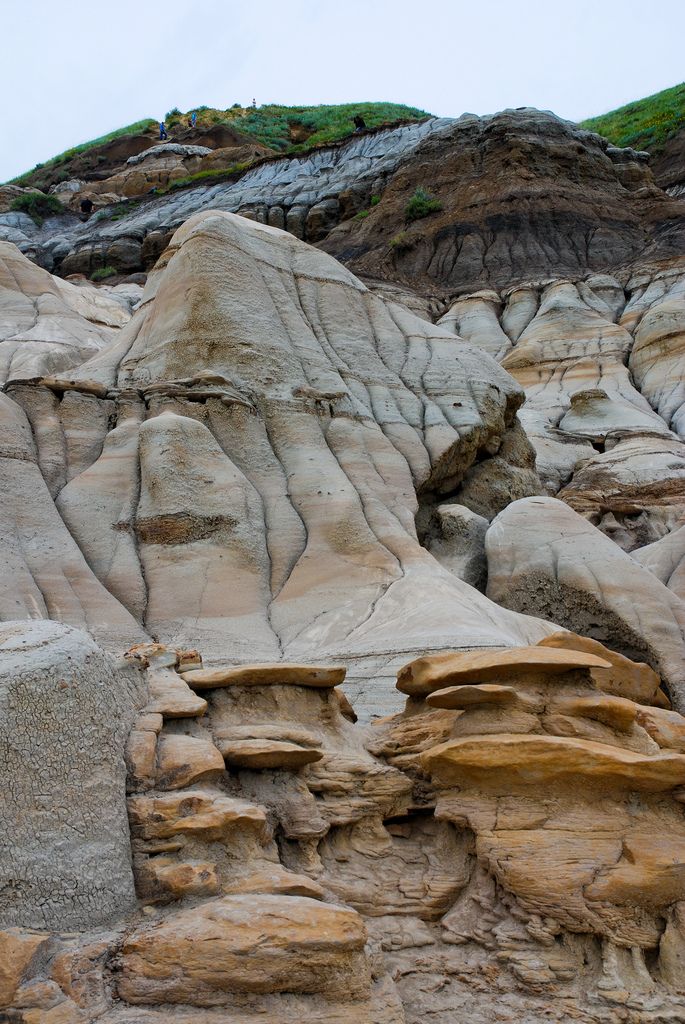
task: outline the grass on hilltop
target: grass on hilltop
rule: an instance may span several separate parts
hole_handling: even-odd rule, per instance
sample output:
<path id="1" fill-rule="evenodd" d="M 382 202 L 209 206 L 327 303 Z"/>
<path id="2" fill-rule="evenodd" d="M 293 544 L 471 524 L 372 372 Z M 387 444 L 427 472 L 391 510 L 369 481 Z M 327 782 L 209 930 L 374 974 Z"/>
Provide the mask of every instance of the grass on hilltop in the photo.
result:
<path id="1" fill-rule="evenodd" d="M 270 105 L 253 110 L 248 108 L 236 127 L 265 145 L 278 151 L 299 152 L 321 145 L 337 141 L 353 132 L 353 118 L 360 113 L 369 129 L 386 123 L 401 120 L 417 120 L 428 116 L 426 112 L 419 109 L 391 103 L 359 103 L 351 104 L 293 107 Z M 305 137 L 301 140 L 293 139 L 293 134 L 297 135 L 299 130 Z"/>
<path id="2" fill-rule="evenodd" d="M 617 146 L 648 150 L 653 154 L 660 151 L 668 139 L 685 126 L 685 82 L 653 95 L 626 105 L 606 114 L 583 121 L 580 126 L 604 136 Z"/>
<path id="3" fill-rule="evenodd" d="M 334 142 L 351 134 L 354 130 L 353 117 L 360 113 L 370 129 L 387 123 L 417 121 L 429 116 L 425 111 L 400 104 L 368 103 L 310 106 L 267 105 L 257 108 L 244 108 L 236 104 L 224 110 L 205 107 L 195 108 L 197 115 L 197 130 L 226 126 L 280 153 L 302 153 L 318 145 Z M 53 179 L 57 176 L 65 180 L 69 177 L 68 166 L 74 158 L 122 136 L 143 134 L 156 130 L 157 121 L 147 118 L 71 148 L 14 179 L 12 183 L 20 185 L 38 184 L 49 176 Z M 189 115 L 174 108 L 166 114 L 166 125 L 171 135 L 176 127 L 186 129 Z"/>
<path id="4" fill-rule="evenodd" d="M 33 171 L 27 172 L 13 179 L 10 183 L 20 185 L 28 182 L 34 172 L 40 170 L 46 171 L 51 169 L 60 167 L 68 163 L 77 155 L 126 135 L 139 134 L 155 126 L 156 122 L 151 119 L 144 119 L 130 125 L 120 128 L 98 138 L 75 146 L 43 163 L 36 164 Z M 68 180 L 66 175 L 63 180 Z"/>

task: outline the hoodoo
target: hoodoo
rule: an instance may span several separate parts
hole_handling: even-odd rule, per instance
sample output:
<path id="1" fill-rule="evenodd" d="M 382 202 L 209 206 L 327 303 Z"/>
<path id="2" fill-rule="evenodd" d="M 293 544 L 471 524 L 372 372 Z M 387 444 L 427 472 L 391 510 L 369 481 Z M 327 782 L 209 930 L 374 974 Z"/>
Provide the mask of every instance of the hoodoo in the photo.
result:
<path id="1" fill-rule="evenodd" d="M 0 1019 L 23 1024 L 516 1024 L 651 1024 L 685 1020 L 685 207 L 675 183 L 676 132 L 650 165 L 650 154 L 533 108 L 441 119 L 393 104 L 257 108 L 173 110 L 160 119 L 81 147 L 0 189 L 0 907 Z"/>

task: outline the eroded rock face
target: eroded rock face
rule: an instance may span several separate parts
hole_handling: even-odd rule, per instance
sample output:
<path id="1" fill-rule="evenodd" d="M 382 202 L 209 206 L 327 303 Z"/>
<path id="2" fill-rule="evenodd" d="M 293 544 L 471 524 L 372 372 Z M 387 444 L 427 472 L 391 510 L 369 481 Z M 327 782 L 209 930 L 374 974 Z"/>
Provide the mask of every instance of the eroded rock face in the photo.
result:
<path id="1" fill-rule="evenodd" d="M 485 537 L 488 560 L 488 594 L 510 608 L 544 616 L 649 662 L 664 677 L 676 707 L 684 707 L 683 634 L 685 627 L 685 604 L 653 575 L 561 501 L 550 498 L 530 498 L 515 502 L 496 518 Z"/>
<path id="2" fill-rule="evenodd" d="M 0 1000 L 27 1023 L 49 1009 L 59 1021 L 107 1020 L 115 1024 L 176 1019 L 195 1024 L 247 1021 L 418 1024 L 428 1015 L 443 1024 L 464 1013 L 483 1024 L 503 1005 L 509 1022 L 531 1021 L 542 1012 L 558 1024 L 575 1018 L 598 1024 L 623 1020 L 627 1009 L 638 1022 L 683 1015 L 685 996 L 679 967 L 685 948 L 680 908 L 685 900 L 685 835 L 680 798 L 685 789 L 685 718 L 659 705 L 658 676 L 590 640 L 561 633 L 532 648 L 428 654 L 404 667 L 397 684 L 410 694 L 405 711 L 365 732 L 342 717 L 333 679 L 311 686 L 313 669 L 291 665 L 278 681 L 271 666 L 244 667 L 239 673 L 198 668 L 198 654 L 139 644 L 128 657 L 152 675 L 197 680 L 206 698 L 206 712 L 160 714 L 143 705 L 128 742 L 128 805 L 138 903 L 115 930 L 66 935 L 10 928 L 0 933 Z M 317 763 L 231 765 L 199 780 L 191 774 L 167 789 L 168 747 L 185 747 L 187 762 L 204 770 L 209 746 L 267 740 L 320 749 Z"/>
<path id="3" fill-rule="evenodd" d="M 428 629 L 433 647 L 506 645 L 538 640 L 549 627 L 499 610 L 436 562 L 418 542 L 414 520 L 419 500 L 433 505 L 463 489 L 468 501 L 504 503 L 518 491 L 516 472 L 524 475 L 523 494 L 536 489 L 531 450 L 515 417 L 523 393 L 494 360 L 370 291 L 335 261 L 282 232 L 223 212 L 189 219 L 148 282 L 141 305 L 108 350 L 65 375 L 53 374 L 18 398 L 33 417 L 38 463 L 47 469 L 59 511 L 97 580 L 112 593 L 119 620 L 137 619 L 140 640 L 146 631 L 161 641 L 202 648 L 207 663 L 300 660 L 316 649 L 319 660 L 348 662 L 351 693 L 361 693 L 367 678 L 376 680 L 366 699 L 367 711 L 392 706 L 392 669 L 407 656 L 425 649 Z M 73 469 L 62 407 L 76 399 L 87 402 L 94 436 L 87 459 L 82 443 Z M 524 466 L 508 477 L 509 450 L 524 451 Z M 477 473 L 482 460 L 488 460 L 488 472 Z"/>
<path id="4" fill-rule="evenodd" d="M 363 952 L 366 935 L 361 918 L 354 911 L 302 897 L 271 895 L 229 895 L 172 917 L 166 924 L 141 929 L 126 939 L 121 955 L 121 975 L 117 992 L 124 1001 L 135 1004 L 179 1003 L 209 1006 L 225 1003 L 227 994 L 293 991 L 307 993 L 325 992 L 329 997 L 342 996 L 350 1000 L 371 987 Z"/>
<path id="5" fill-rule="evenodd" d="M 63 371 L 93 355 L 113 339 L 114 329 L 122 326 L 128 318 L 120 304 L 105 297 L 94 288 L 84 291 L 67 282 L 57 280 L 23 256 L 12 243 L 0 241 L 0 383 L 35 379 L 49 373 Z"/>
<path id="6" fill-rule="evenodd" d="M 290 232 L 311 242 L 319 241 L 337 224 L 369 206 L 372 195 L 381 193 L 390 175 L 427 135 L 441 135 L 453 122 L 449 119 L 430 118 L 418 124 L 404 124 L 392 130 L 355 135 L 338 146 L 318 148 L 302 156 L 261 163 L 235 180 L 197 186 L 152 199 L 146 198 L 114 221 L 107 216 L 82 223 L 60 224 L 60 235 L 36 227 L 28 216 L 8 213 L 0 224 L 0 238 L 7 237 L 49 269 L 59 267 L 62 274 L 85 273 L 109 264 L 126 273 L 152 267 L 174 230 L 195 213 L 215 209 L 236 212 Z M 180 154 L 161 154 L 159 160 L 145 161 L 101 183 L 111 203 L 116 203 L 118 187 L 130 195 L 188 175 Z M 221 127 L 204 140 L 210 146 L 219 146 L 209 155 L 186 158 L 185 162 L 204 171 L 252 160 L 269 152 L 245 136 L 221 139 Z M 145 139 L 130 155 L 149 153 L 150 140 Z"/>
<path id="7" fill-rule="evenodd" d="M 609 146 L 604 139 L 544 112 L 525 109 L 504 111 L 491 116 L 463 115 L 440 134 L 430 133 L 396 170 L 383 193 L 382 202 L 361 221 L 348 220 L 330 233 L 323 244 L 326 250 L 349 262 L 355 272 L 410 283 L 419 291 L 460 294 L 516 285 L 529 281 L 589 272 L 609 272 L 637 258 L 681 256 L 682 252 L 683 205 L 656 188 L 645 154 Z M 488 335 L 488 350 L 495 356 L 507 347 L 506 333 L 486 329 L 487 319 L 497 315 L 490 294 L 483 297 L 490 311 L 478 313 L 467 301 L 453 307 L 453 315 L 468 333 L 482 331 Z M 405 207 L 417 187 L 427 190 L 442 203 L 440 211 L 409 224 Z M 388 244 L 400 234 L 399 244 Z"/>
<path id="8" fill-rule="evenodd" d="M 685 727 L 683 693 L 681 365 L 678 360 L 684 271 L 678 260 L 621 269 L 641 248 L 668 257 L 679 236 L 673 205 L 655 190 L 643 160 L 546 116 L 519 111 L 496 118 L 405 128 L 394 138 L 362 138 L 302 160 L 266 163 L 240 180 L 172 197 L 138 208 L 117 222 L 81 225 L 83 270 L 117 249 L 117 265 L 160 259 L 142 294 L 54 280 L 5 246 L 9 286 L 1 293 L 7 385 L 0 399 L 0 471 L 3 481 L 0 604 L 0 633 L 34 639 L 8 654 L 4 703 L 6 879 L 0 885 L 0 1006 L 19 1024 L 300 1024 L 437 1024 L 581 1020 L 589 1024 L 651 1024 L 684 1017 L 685 914 Z M 417 167 L 429 167 L 442 148 L 441 173 L 474 186 L 449 192 L 467 207 L 411 228 L 416 246 L 393 246 L 391 279 L 365 285 L 340 264 L 294 237 L 367 240 L 346 258 L 374 262 L 376 221 L 400 216 Z M 130 162 L 129 175 L 184 173 L 207 155 L 166 152 Z M 498 190 L 483 206 L 482 188 L 515 177 L 530 200 L 523 224 L 515 201 Z M 366 202 L 380 184 L 389 186 L 369 216 L 328 234 Z M 255 219 L 206 211 L 169 230 L 212 198 Z M 74 243 L 67 231 L 43 257 L 61 259 Z M 451 288 L 460 294 L 416 295 L 429 279 Z"/>

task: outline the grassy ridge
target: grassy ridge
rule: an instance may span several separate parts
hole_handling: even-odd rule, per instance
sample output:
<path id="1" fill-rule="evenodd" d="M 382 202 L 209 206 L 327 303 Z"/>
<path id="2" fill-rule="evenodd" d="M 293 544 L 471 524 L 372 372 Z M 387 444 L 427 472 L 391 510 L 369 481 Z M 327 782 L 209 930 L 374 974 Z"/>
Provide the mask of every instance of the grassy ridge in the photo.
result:
<path id="1" fill-rule="evenodd" d="M 359 103 L 351 104 L 294 107 L 271 105 L 248 111 L 236 125 L 237 129 L 253 137 L 261 143 L 279 151 L 297 152 L 311 147 L 336 141 L 353 131 L 352 120 L 356 114 L 361 114 L 369 128 L 393 121 L 421 119 L 429 115 L 420 109 L 389 103 Z M 306 132 L 307 138 L 299 143 L 292 141 L 293 130 Z"/>
<path id="2" fill-rule="evenodd" d="M 629 104 L 603 115 L 586 120 L 581 123 L 582 127 L 599 133 L 616 145 L 648 150 L 652 153 L 658 153 L 663 147 L 666 141 L 685 125 L 685 82 L 681 84 Z"/>
<path id="3" fill-rule="evenodd" d="M 154 127 L 157 123 L 152 119 L 147 118 L 115 130 L 98 138 L 75 146 L 52 158 L 44 163 L 38 163 L 33 170 L 57 168 L 68 163 L 77 155 L 126 135 L 139 134 Z M 16 177 L 10 183 L 20 185 L 28 182 L 33 172 L 30 171 Z"/>
<path id="4" fill-rule="evenodd" d="M 425 111 L 400 104 L 386 103 L 360 103 L 354 104 L 307 106 L 266 105 L 258 108 L 234 106 L 225 110 L 205 107 L 197 108 L 197 129 L 206 129 L 225 124 L 244 135 L 280 153 L 298 153 L 321 144 L 337 141 L 353 131 L 352 119 L 357 113 L 361 114 L 370 128 L 389 122 L 418 120 L 429 116 Z M 38 184 L 37 178 L 54 177 L 55 171 L 63 181 L 70 177 L 69 164 L 77 156 L 125 135 L 136 135 L 156 129 L 157 121 L 147 118 L 71 148 L 29 171 L 13 179 L 13 183 L 23 185 Z M 174 108 L 164 118 L 172 137 L 175 128 L 186 128 L 189 115 Z"/>

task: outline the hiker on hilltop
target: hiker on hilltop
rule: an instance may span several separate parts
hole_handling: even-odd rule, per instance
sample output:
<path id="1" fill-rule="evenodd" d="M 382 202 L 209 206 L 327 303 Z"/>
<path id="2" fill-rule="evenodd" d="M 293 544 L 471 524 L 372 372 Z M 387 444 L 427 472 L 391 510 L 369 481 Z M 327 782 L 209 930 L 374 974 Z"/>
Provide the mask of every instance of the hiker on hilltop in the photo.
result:
<path id="1" fill-rule="evenodd" d="M 196 127 L 197 117 L 197 112 L 193 111 L 191 115 L 190 122 L 191 126 L 193 129 Z"/>
<path id="2" fill-rule="evenodd" d="M 354 117 L 353 122 L 355 126 L 355 132 L 360 132 L 366 130 L 367 126 L 363 118 L 359 113 Z"/>
<path id="3" fill-rule="evenodd" d="M 159 123 L 159 139 L 160 141 L 168 139 L 168 135 L 165 123 L 163 121 Z"/>

